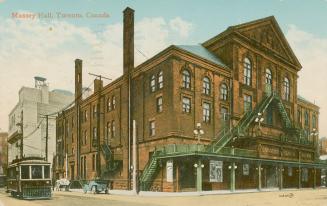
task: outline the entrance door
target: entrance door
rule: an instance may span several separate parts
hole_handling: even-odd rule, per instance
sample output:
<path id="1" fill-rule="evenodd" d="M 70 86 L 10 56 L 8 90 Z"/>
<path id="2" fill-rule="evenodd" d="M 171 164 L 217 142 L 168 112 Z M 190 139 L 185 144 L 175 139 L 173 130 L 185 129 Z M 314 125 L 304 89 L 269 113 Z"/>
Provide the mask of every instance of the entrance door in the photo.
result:
<path id="1" fill-rule="evenodd" d="M 268 176 L 266 178 L 267 182 L 267 188 L 273 188 L 278 187 L 278 179 L 277 170 L 275 166 L 268 166 L 267 169 L 266 175 Z"/>
<path id="2" fill-rule="evenodd" d="M 179 167 L 180 181 L 180 187 L 182 191 L 194 191 L 196 188 L 196 169 L 191 162 L 182 162 Z"/>

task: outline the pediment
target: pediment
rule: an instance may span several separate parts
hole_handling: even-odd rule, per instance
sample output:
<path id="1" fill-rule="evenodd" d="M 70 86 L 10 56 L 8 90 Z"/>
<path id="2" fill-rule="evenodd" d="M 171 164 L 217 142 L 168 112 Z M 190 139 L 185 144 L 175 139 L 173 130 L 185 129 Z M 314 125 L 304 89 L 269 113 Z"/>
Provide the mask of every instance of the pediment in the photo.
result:
<path id="1" fill-rule="evenodd" d="M 252 41 L 254 41 L 261 46 L 272 51 L 274 53 L 278 55 L 287 61 L 295 65 L 299 68 L 301 68 L 301 65 L 298 60 L 288 43 L 277 22 L 273 16 L 251 22 L 238 25 L 232 27 L 234 31 L 239 33 Z"/>

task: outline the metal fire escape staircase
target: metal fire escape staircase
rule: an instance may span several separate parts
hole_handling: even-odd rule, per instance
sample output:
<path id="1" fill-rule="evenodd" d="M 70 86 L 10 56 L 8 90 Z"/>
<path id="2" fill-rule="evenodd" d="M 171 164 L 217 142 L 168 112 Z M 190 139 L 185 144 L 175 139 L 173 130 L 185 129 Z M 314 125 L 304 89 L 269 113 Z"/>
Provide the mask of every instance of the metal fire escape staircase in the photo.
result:
<path id="1" fill-rule="evenodd" d="M 149 190 L 155 177 L 155 174 L 158 172 L 159 168 L 159 160 L 158 156 L 160 152 L 161 151 L 155 150 L 152 156 L 145 167 L 140 177 L 140 184 L 141 190 L 145 191 Z"/>
<path id="2" fill-rule="evenodd" d="M 217 153 L 224 147 L 235 137 L 243 136 L 245 131 L 248 127 L 255 119 L 256 118 L 258 113 L 263 113 L 271 103 L 272 101 L 276 100 L 277 94 L 273 92 L 270 95 L 265 97 L 253 110 L 249 111 L 241 118 L 236 126 L 232 129 L 226 130 L 228 129 L 224 129 L 218 134 L 217 141 L 215 141 L 208 146 L 207 151 L 210 152 Z M 287 118 L 287 113 L 286 116 Z"/>
<path id="3" fill-rule="evenodd" d="M 111 172 L 115 171 L 118 167 L 119 164 L 117 160 L 116 162 L 114 159 L 114 155 L 108 144 L 105 143 L 101 145 L 101 150 L 105 158 L 106 162 L 106 172 Z"/>

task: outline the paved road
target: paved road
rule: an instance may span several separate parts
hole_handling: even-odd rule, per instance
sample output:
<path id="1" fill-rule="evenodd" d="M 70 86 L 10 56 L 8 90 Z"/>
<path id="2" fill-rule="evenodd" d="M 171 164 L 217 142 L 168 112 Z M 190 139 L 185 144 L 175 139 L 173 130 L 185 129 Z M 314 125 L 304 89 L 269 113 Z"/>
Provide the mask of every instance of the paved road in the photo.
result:
<path id="1" fill-rule="evenodd" d="M 327 206 L 327 189 L 312 190 L 312 189 L 289 191 L 286 190 L 282 191 L 271 192 L 249 193 L 217 195 L 195 196 L 164 197 L 162 196 L 132 196 L 96 194 L 98 195 L 89 194 L 85 195 L 77 192 L 54 192 L 52 200 L 33 200 L 35 201 L 19 200 L 11 197 L 2 190 L 0 188 L 0 206 L 85 206 L 147 206 L 202 206 L 200 205 L 209 206 L 213 205 L 217 206 L 284 206 L 282 205 L 291 206 Z"/>

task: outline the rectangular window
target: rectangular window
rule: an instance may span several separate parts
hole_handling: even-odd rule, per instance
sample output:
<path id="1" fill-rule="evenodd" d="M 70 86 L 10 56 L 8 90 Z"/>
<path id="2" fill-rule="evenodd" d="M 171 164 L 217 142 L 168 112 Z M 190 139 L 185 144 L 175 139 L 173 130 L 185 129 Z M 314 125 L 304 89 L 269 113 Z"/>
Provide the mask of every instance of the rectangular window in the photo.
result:
<path id="1" fill-rule="evenodd" d="M 30 177 L 30 171 L 29 170 L 30 166 L 21 166 L 21 179 L 29 179 Z"/>
<path id="2" fill-rule="evenodd" d="M 298 110 L 297 112 L 297 116 L 298 124 L 301 125 L 302 121 L 302 117 L 301 110 Z"/>
<path id="3" fill-rule="evenodd" d="M 155 121 L 150 121 L 150 136 L 154 136 L 155 134 Z"/>
<path id="4" fill-rule="evenodd" d="M 106 139 L 108 140 L 110 138 L 111 128 L 111 123 L 109 122 L 107 122 L 107 128 Z"/>
<path id="5" fill-rule="evenodd" d="M 34 165 L 32 166 L 31 167 L 32 175 L 32 179 L 42 179 L 42 166 L 38 165 Z"/>
<path id="6" fill-rule="evenodd" d="M 244 98 L 244 112 L 252 111 L 252 97 L 250 95 L 246 95 L 245 93 Z"/>
<path id="7" fill-rule="evenodd" d="M 156 80 L 155 75 L 152 75 L 150 81 L 150 88 L 151 92 L 154 92 L 156 89 Z"/>
<path id="8" fill-rule="evenodd" d="M 158 87 L 159 89 L 163 88 L 163 73 L 161 70 L 158 75 Z"/>
<path id="9" fill-rule="evenodd" d="M 111 100 L 109 97 L 107 100 L 107 112 L 111 111 Z"/>
<path id="10" fill-rule="evenodd" d="M 209 123 L 210 121 L 211 108 L 209 103 L 204 102 L 203 105 L 203 122 L 205 122 Z"/>
<path id="11" fill-rule="evenodd" d="M 97 112 L 97 106 L 95 105 L 93 105 L 93 118 L 96 118 Z"/>
<path id="12" fill-rule="evenodd" d="M 116 107 L 116 100 L 114 95 L 112 98 L 112 105 L 113 111 Z"/>
<path id="13" fill-rule="evenodd" d="M 191 111 L 191 99 L 187 97 L 183 97 L 182 102 L 182 111 L 186 113 L 190 113 Z"/>
<path id="14" fill-rule="evenodd" d="M 85 117 L 84 118 L 86 123 L 88 117 L 87 112 L 87 110 L 85 110 L 85 114 L 84 115 Z"/>
<path id="15" fill-rule="evenodd" d="M 222 121 L 225 121 L 223 122 L 228 121 L 228 109 L 224 107 L 221 107 L 221 108 L 220 112 Z"/>
<path id="16" fill-rule="evenodd" d="M 160 98 L 159 96 L 156 100 L 157 104 L 157 111 L 158 113 L 162 112 L 163 108 L 163 100 L 162 95 Z"/>
<path id="17" fill-rule="evenodd" d="M 87 130 L 85 130 L 84 133 L 84 145 L 88 144 L 87 143 Z"/>
<path id="18" fill-rule="evenodd" d="M 112 136 L 110 137 L 115 138 L 116 133 L 115 126 L 115 121 L 112 121 L 111 125 L 112 127 Z"/>

